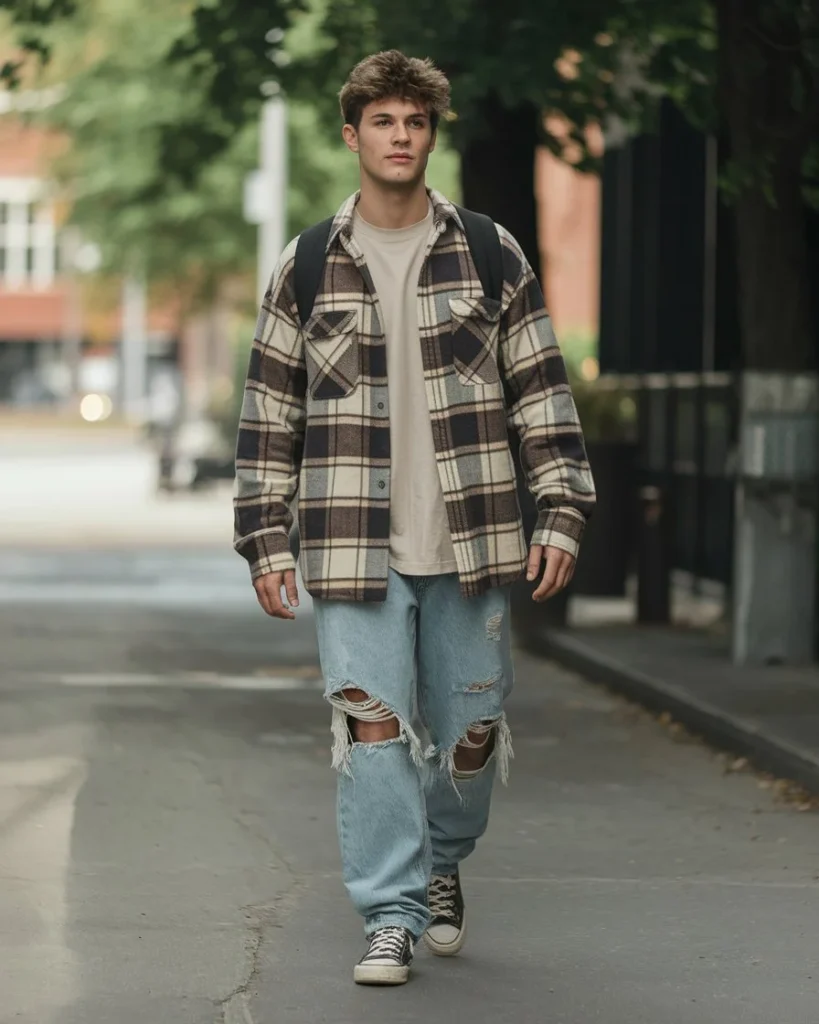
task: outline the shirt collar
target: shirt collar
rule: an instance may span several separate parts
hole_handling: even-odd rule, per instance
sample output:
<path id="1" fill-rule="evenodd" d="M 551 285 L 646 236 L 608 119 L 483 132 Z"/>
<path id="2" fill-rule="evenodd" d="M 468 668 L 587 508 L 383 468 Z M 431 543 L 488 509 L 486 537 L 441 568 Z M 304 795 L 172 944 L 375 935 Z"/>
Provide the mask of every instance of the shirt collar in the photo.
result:
<path id="1" fill-rule="evenodd" d="M 344 202 L 334 217 L 327 245 L 328 252 L 336 239 L 340 235 L 349 239 L 352 231 L 355 208 L 360 198 L 360 192 L 356 192 Z M 449 219 L 453 219 L 460 228 L 464 230 L 463 223 L 455 205 L 440 193 L 433 189 L 426 189 L 433 208 L 433 221 L 435 226 L 444 226 Z"/>

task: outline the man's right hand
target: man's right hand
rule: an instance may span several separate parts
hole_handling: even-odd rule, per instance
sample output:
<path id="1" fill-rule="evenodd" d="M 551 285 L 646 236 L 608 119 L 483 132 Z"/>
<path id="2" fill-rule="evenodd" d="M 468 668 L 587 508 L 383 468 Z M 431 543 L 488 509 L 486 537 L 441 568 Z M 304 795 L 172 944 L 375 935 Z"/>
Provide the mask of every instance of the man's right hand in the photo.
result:
<path id="1" fill-rule="evenodd" d="M 282 603 L 281 594 L 281 589 L 284 585 L 288 604 L 294 608 L 299 606 L 298 592 L 294 570 L 288 570 L 284 572 L 275 572 L 266 574 L 255 579 L 253 585 L 259 602 L 265 612 L 270 616 L 285 619 L 294 619 L 296 614 Z"/>

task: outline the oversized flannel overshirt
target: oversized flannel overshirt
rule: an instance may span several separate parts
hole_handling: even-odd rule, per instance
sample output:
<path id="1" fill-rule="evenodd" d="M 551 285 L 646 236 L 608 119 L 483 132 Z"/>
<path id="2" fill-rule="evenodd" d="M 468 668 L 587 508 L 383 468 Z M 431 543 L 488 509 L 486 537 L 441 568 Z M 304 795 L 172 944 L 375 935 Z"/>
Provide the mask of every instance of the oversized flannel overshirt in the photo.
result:
<path id="1" fill-rule="evenodd" d="M 309 320 L 301 327 L 294 293 L 294 261 L 297 239 L 287 246 L 272 275 L 259 315 L 245 388 L 236 453 L 235 547 L 249 562 L 252 577 L 295 568 L 289 542 L 293 503 L 298 496 L 299 565 L 307 592 L 317 598 L 368 601 L 385 600 L 388 582 L 390 527 L 390 389 L 402 388 L 402 380 L 387 380 L 386 347 L 378 298 L 364 258 L 351 233 L 357 193 L 338 210 L 329 237 L 323 276 Z M 501 302 L 484 295 L 457 209 L 441 195 L 430 190 L 434 223 L 418 285 L 419 340 L 437 463 L 463 596 L 468 597 L 519 579 L 528 559 L 506 427 L 516 429 L 521 441 L 521 461 L 539 513 L 531 543 L 561 548 L 575 556 L 595 496 L 574 400 L 538 282 L 515 239 L 498 225 L 503 255 L 504 282 Z"/>

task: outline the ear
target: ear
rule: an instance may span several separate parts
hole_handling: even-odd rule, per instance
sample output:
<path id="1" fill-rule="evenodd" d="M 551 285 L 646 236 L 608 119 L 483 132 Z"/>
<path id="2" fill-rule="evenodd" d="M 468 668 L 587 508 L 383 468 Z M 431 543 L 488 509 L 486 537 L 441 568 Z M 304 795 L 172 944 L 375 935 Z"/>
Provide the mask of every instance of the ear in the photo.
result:
<path id="1" fill-rule="evenodd" d="M 358 134 L 355 128 L 349 124 L 345 124 L 342 129 L 342 138 L 350 151 L 355 153 L 359 152 Z"/>
<path id="2" fill-rule="evenodd" d="M 429 152 L 434 151 L 437 143 L 438 134 L 436 129 L 432 134 L 429 148 Z"/>

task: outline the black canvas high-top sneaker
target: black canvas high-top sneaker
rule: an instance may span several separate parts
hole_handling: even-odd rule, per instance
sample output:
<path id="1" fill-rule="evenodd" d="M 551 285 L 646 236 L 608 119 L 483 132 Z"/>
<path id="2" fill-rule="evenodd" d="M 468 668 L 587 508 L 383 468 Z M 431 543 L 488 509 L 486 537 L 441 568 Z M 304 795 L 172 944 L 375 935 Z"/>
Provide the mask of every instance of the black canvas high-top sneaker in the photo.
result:
<path id="1" fill-rule="evenodd" d="M 368 951 L 354 969 L 354 981 L 359 984 L 382 985 L 395 985 L 404 984 L 408 979 L 414 951 L 413 937 L 409 931 L 401 927 L 386 927 L 378 929 L 370 938 Z"/>
<path id="2" fill-rule="evenodd" d="M 437 956 L 451 956 L 457 954 L 463 946 L 466 935 L 465 910 L 458 871 L 453 874 L 445 875 L 432 875 L 428 889 L 428 905 L 432 918 L 424 937 L 427 946 Z"/>

